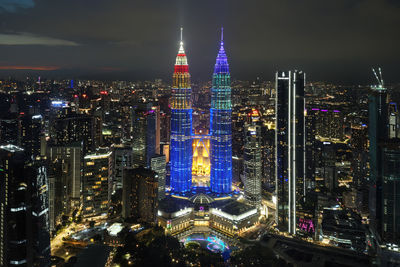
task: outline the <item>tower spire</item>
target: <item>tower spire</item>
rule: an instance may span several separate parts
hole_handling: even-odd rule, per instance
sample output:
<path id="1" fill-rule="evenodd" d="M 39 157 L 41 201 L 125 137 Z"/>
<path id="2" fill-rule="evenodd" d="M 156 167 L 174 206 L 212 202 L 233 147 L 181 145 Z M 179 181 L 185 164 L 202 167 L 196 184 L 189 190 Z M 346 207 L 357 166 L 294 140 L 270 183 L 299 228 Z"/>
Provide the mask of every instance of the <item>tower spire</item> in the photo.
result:
<path id="1" fill-rule="evenodd" d="M 221 27 L 221 43 L 223 43 L 223 27 Z"/>
<path id="2" fill-rule="evenodd" d="M 183 42 L 183 27 L 181 27 L 180 30 L 180 43 L 179 54 L 184 54 L 185 52 L 184 53 Z"/>

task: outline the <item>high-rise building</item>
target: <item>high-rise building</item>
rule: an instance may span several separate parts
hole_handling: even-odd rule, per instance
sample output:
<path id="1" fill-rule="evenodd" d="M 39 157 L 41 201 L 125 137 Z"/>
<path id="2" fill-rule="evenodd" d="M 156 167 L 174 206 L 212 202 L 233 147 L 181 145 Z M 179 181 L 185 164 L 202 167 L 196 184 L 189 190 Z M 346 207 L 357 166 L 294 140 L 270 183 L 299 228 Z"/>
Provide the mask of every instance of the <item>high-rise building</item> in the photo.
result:
<path id="1" fill-rule="evenodd" d="M 46 169 L 40 160 L 32 161 L 29 154 L 21 148 L 14 145 L 5 145 L 0 147 L 0 266 L 50 266 L 50 245 L 48 203 L 48 185 Z"/>
<path id="2" fill-rule="evenodd" d="M 317 142 L 316 137 L 316 114 L 312 112 L 309 112 L 309 107 L 306 111 L 305 122 L 305 141 L 306 139 L 305 148 L 305 159 L 307 163 L 305 169 L 305 185 L 306 191 L 313 190 L 316 186 L 315 181 L 316 159 Z"/>
<path id="3" fill-rule="evenodd" d="M 151 158 L 151 170 L 152 170 L 157 174 L 158 178 L 158 199 L 161 200 L 165 198 L 165 194 L 166 176 L 166 156 L 164 155 L 155 155 L 155 156 Z"/>
<path id="4" fill-rule="evenodd" d="M 95 148 L 100 144 L 100 139 L 101 133 L 99 133 L 99 127 L 100 121 L 99 117 L 83 114 L 71 114 L 65 117 L 56 119 L 54 122 L 54 126 L 52 139 L 52 143 L 59 145 L 66 145 L 77 142 L 81 143 L 82 147 L 83 155 L 95 152 Z"/>
<path id="5" fill-rule="evenodd" d="M 43 127 L 43 119 L 41 115 L 27 115 L 19 117 L 21 121 L 20 128 L 20 136 L 21 140 L 20 145 L 25 151 L 25 152 L 34 157 L 42 155 L 41 150 L 42 146 L 41 144 L 44 140 L 43 141 L 44 136 Z M 45 151 L 42 152 L 45 153 Z"/>
<path id="6" fill-rule="evenodd" d="M 140 222 L 154 223 L 156 218 L 156 213 L 158 205 L 158 178 L 156 173 L 149 169 L 143 168 L 142 166 L 134 169 L 130 168 L 124 169 L 124 177 L 123 175 L 124 182 L 122 202 L 123 204 L 122 211 L 122 215 L 124 219 Z"/>
<path id="7" fill-rule="evenodd" d="M 357 188 L 361 188 L 361 186 L 367 185 L 367 180 L 369 175 L 368 160 L 369 162 L 368 155 L 368 128 L 366 124 L 362 125 L 353 125 L 351 129 L 351 136 L 350 143 L 352 152 L 351 169 L 352 167 L 353 184 Z M 368 204 L 366 200 L 364 204 Z"/>
<path id="8" fill-rule="evenodd" d="M 389 114 L 389 138 L 400 138 L 400 114 L 397 108 L 397 104 L 395 103 L 390 103 Z"/>
<path id="9" fill-rule="evenodd" d="M 50 256 L 51 252 L 50 243 L 50 231 L 49 196 L 49 183 L 46 165 L 45 162 L 45 157 L 36 156 L 36 158 L 33 162 L 32 167 L 34 171 L 34 178 L 32 182 L 32 191 L 31 195 L 32 215 L 33 239 L 34 254 L 38 266 L 50 266 Z"/>
<path id="10" fill-rule="evenodd" d="M 180 46 L 176 59 L 173 78 L 171 105 L 171 144 L 170 151 L 171 173 L 170 185 L 172 190 L 175 192 L 185 192 L 190 190 L 192 182 L 192 116 L 191 93 L 190 77 L 186 54 L 183 47 L 182 34 L 182 28 Z"/>
<path id="11" fill-rule="evenodd" d="M 219 193 L 228 193 L 232 191 L 232 121 L 231 89 L 229 67 L 226 54 L 224 49 L 223 34 L 222 30 L 221 35 L 220 49 L 217 57 L 213 75 L 211 93 L 210 125 L 211 145 L 211 157 L 210 162 L 211 164 L 210 187 L 212 192 Z"/>
<path id="12" fill-rule="evenodd" d="M 109 194 L 109 200 L 112 193 L 119 189 L 123 189 L 123 172 L 124 168 L 128 167 L 132 167 L 132 160 L 133 162 L 132 155 L 133 151 L 131 146 L 121 145 L 112 145 L 111 149 L 112 151 L 111 162 L 110 167 Z"/>
<path id="13" fill-rule="evenodd" d="M 380 234 L 387 244 L 388 243 L 400 244 L 400 170 L 400 139 L 389 141 L 381 147 L 382 151 L 382 204 L 382 226 L 380 230 Z"/>
<path id="14" fill-rule="evenodd" d="M 48 172 L 49 186 L 50 204 L 49 208 L 50 214 L 50 226 L 51 230 L 55 230 L 56 223 L 58 222 L 62 214 L 68 214 L 74 210 L 72 209 L 78 209 L 80 206 L 82 182 L 81 174 L 82 160 L 82 146 L 78 143 L 65 145 L 50 145 L 47 150 L 47 156 L 49 168 Z"/>
<path id="15" fill-rule="evenodd" d="M 112 153 L 105 150 L 98 150 L 95 154 L 86 155 L 84 158 L 83 175 L 82 180 L 83 204 L 82 211 L 84 217 L 98 216 L 107 213 L 108 209 L 109 175 L 109 170 L 110 158 Z"/>
<path id="16" fill-rule="evenodd" d="M 344 135 L 344 130 L 345 118 L 344 113 L 337 107 L 329 105 L 320 106 L 313 105 L 307 108 L 307 116 L 313 117 L 314 128 L 315 132 L 315 136 L 320 139 L 328 141 L 343 141 L 345 136 Z"/>
<path id="17" fill-rule="evenodd" d="M 132 161 L 133 167 L 140 167 L 138 166 L 150 167 L 151 159 L 156 153 L 157 141 L 157 135 L 159 139 L 159 134 L 157 134 L 157 107 L 150 102 L 146 102 L 142 103 L 138 103 L 132 107 Z M 158 145 L 159 148 L 159 142 Z"/>
<path id="18" fill-rule="evenodd" d="M 23 148 L 25 152 L 34 157 L 44 155 L 45 151 L 43 151 L 43 145 L 45 142 L 44 138 L 44 134 L 43 119 L 41 115 L 33 115 L 30 113 L 20 112 L 17 117 L 13 116 L 0 120 L 0 144 L 12 144 Z"/>
<path id="19" fill-rule="evenodd" d="M 9 144 L 18 145 L 19 143 L 19 121 L 17 117 L 15 116 L 11 116 L 9 117 L 0 119 L 0 144 Z"/>
<path id="20" fill-rule="evenodd" d="M 305 185 L 304 181 L 305 175 L 305 128 L 304 124 L 305 106 L 304 92 L 305 82 L 305 74 L 301 71 L 290 71 L 286 72 L 276 72 L 276 103 L 275 107 L 276 113 L 276 129 L 275 138 L 276 168 L 275 172 L 277 201 L 276 217 L 278 228 L 282 231 L 286 231 L 292 234 L 296 233 L 296 207 L 305 193 Z"/>
<path id="21" fill-rule="evenodd" d="M 169 105 L 169 97 L 167 96 L 163 96 L 158 99 L 158 102 L 160 106 L 160 142 L 165 143 L 169 143 L 170 141 L 170 133 L 171 115 L 171 111 Z"/>
<path id="22" fill-rule="evenodd" d="M 369 95 L 369 125 L 368 123 L 369 139 L 370 173 L 369 180 L 370 185 L 369 200 L 369 208 L 371 223 L 379 233 L 381 232 L 382 226 L 382 216 L 383 212 L 382 197 L 382 185 L 383 181 L 382 174 L 382 150 L 380 143 L 386 142 L 388 138 L 388 97 L 386 87 L 385 89 L 382 84 L 378 86 L 373 86 Z"/>
<path id="23" fill-rule="evenodd" d="M 260 206 L 261 202 L 261 181 L 262 171 L 261 148 L 261 126 L 254 124 L 247 124 L 244 131 L 245 135 L 244 156 L 244 189 L 245 197 L 249 203 L 256 206 Z"/>

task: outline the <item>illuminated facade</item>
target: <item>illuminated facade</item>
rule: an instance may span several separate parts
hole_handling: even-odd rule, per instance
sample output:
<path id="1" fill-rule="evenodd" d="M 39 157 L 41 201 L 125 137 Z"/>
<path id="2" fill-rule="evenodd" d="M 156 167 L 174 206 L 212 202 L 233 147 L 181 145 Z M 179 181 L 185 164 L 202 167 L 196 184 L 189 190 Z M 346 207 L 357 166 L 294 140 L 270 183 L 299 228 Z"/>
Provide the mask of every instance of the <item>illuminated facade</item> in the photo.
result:
<path id="1" fill-rule="evenodd" d="M 210 119 L 211 147 L 211 164 L 210 187 L 212 192 L 219 193 L 228 193 L 232 191 L 232 145 L 231 116 L 232 112 L 230 78 L 229 67 L 226 54 L 224 49 L 223 34 L 222 30 L 221 37 L 220 49 L 217 57 L 212 80 Z"/>
<path id="2" fill-rule="evenodd" d="M 245 133 L 244 156 L 244 187 L 245 197 L 251 205 L 260 206 L 261 204 L 261 185 L 262 169 L 261 146 L 261 126 L 254 124 L 247 124 L 245 127 Z"/>
<path id="3" fill-rule="evenodd" d="M 170 151 L 171 171 L 171 176 L 170 185 L 172 190 L 179 193 L 189 191 L 192 183 L 192 117 L 191 94 L 190 77 L 187 60 L 183 46 L 182 35 L 182 28 L 181 31 L 181 39 L 179 51 L 176 60 L 173 77 L 172 95 L 171 104 L 171 147 Z"/>
<path id="4" fill-rule="evenodd" d="M 197 134 L 193 136 L 193 158 L 192 175 L 197 177 L 193 177 L 193 180 L 196 181 L 198 177 L 203 177 L 208 176 L 209 178 L 210 172 L 210 135 L 205 135 Z M 195 185 L 199 186 L 199 184 Z"/>
<path id="5" fill-rule="evenodd" d="M 83 192 L 83 217 L 89 217 L 98 216 L 107 213 L 108 207 L 108 180 L 109 164 L 112 153 L 107 151 L 98 151 L 98 153 L 84 156 L 84 161 L 82 182 Z"/>
<path id="6" fill-rule="evenodd" d="M 213 75 L 211 93 L 210 126 L 210 134 L 193 134 L 192 129 L 192 112 L 191 99 L 190 76 L 188 69 L 187 59 L 183 47 L 183 41 L 180 42 L 180 48 L 176 59 L 175 70 L 173 76 L 173 81 L 171 107 L 171 147 L 170 151 L 171 171 L 171 178 L 170 182 L 171 190 L 175 193 L 188 193 L 192 188 L 192 175 L 197 176 L 194 180 L 195 186 L 209 187 L 211 192 L 217 194 L 227 194 L 232 192 L 232 145 L 231 114 L 232 112 L 230 78 L 229 67 L 226 54 L 224 49 L 223 34 L 221 34 L 221 40 L 219 52 L 217 57 Z"/>
<path id="7" fill-rule="evenodd" d="M 180 49 L 176 61 L 173 79 L 171 110 L 171 147 L 170 151 L 171 173 L 171 194 L 166 196 L 159 204 L 157 216 L 158 224 L 165 228 L 166 232 L 177 237 L 182 237 L 197 233 L 205 233 L 223 236 L 229 240 L 234 240 L 234 237 L 257 223 L 260 215 L 257 207 L 238 201 L 239 195 L 238 191 L 232 191 L 232 119 L 231 92 L 229 67 L 226 54 L 224 49 L 223 34 L 221 34 L 220 50 L 217 57 L 212 80 L 210 118 L 210 132 L 199 130 L 192 134 L 192 122 L 191 93 L 187 61 L 181 40 Z"/>
<path id="8" fill-rule="evenodd" d="M 243 231 L 245 231 L 258 222 L 260 214 L 256 207 L 232 199 L 223 201 L 218 201 L 205 194 L 201 193 L 188 199 L 176 199 L 168 198 L 164 201 L 159 203 L 159 208 L 157 216 L 158 224 L 164 228 L 168 234 L 179 237 L 183 237 L 195 233 L 203 233 L 207 232 L 221 235 L 225 238 L 234 238 Z"/>

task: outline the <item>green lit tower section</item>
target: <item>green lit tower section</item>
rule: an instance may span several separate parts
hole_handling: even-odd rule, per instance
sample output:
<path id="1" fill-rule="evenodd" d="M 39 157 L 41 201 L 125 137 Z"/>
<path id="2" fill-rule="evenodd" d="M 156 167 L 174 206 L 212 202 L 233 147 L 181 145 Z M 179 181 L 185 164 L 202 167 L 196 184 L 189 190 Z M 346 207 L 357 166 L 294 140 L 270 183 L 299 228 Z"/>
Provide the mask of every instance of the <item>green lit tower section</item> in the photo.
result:
<path id="1" fill-rule="evenodd" d="M 231 85 L 228 61 L 224 48 L 223 35 L 223 29 L 221 29 L 221 39 L 219 52 L 217 57 L 212 80 L 211 97 L 210 122 L 211 146 L 211 166 L 210 183 L 211 191 L 215 193 L 228 193 L 232 191 L 232 142 L 231 119 L 232 108 L 231 103 Z"/>

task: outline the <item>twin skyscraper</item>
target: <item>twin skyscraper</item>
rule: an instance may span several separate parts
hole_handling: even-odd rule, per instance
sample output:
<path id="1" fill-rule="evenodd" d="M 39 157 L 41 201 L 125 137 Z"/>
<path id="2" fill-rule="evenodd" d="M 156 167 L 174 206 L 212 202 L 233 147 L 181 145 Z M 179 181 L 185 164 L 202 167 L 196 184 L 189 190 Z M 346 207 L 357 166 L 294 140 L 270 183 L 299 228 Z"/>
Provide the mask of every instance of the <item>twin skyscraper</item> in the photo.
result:
<path id="1" fill-rule="evenodd" d="M 229 66 L 224 48 L 223 35 L 223 29 L 221 29 L 221 37 L 220 48 L 217 57 L 212 78 L 210 118 L 210 163 L 211 167 L 210 176 L 210 188 L 211 192 L 219 194 L 231 193 L 232 189 L 232 142 L 231 119 L 232 110 L 231 103 L 231 94 Z M 171 104 L 171 146 L 170 150 L 171 172 L 170 186 L 173 193 L 182 193 L 190 191 L 192 187 L 192 163 L 193 155 L 192 140 L 194 136 L 192 129 L 192 107 L 190 77 L 186 54 L 183 47 L 182 34 L 182 27 L 181 29 L 181 36 L 180 47 L 177 55 L 174 69 L 173 80 Z"/>

